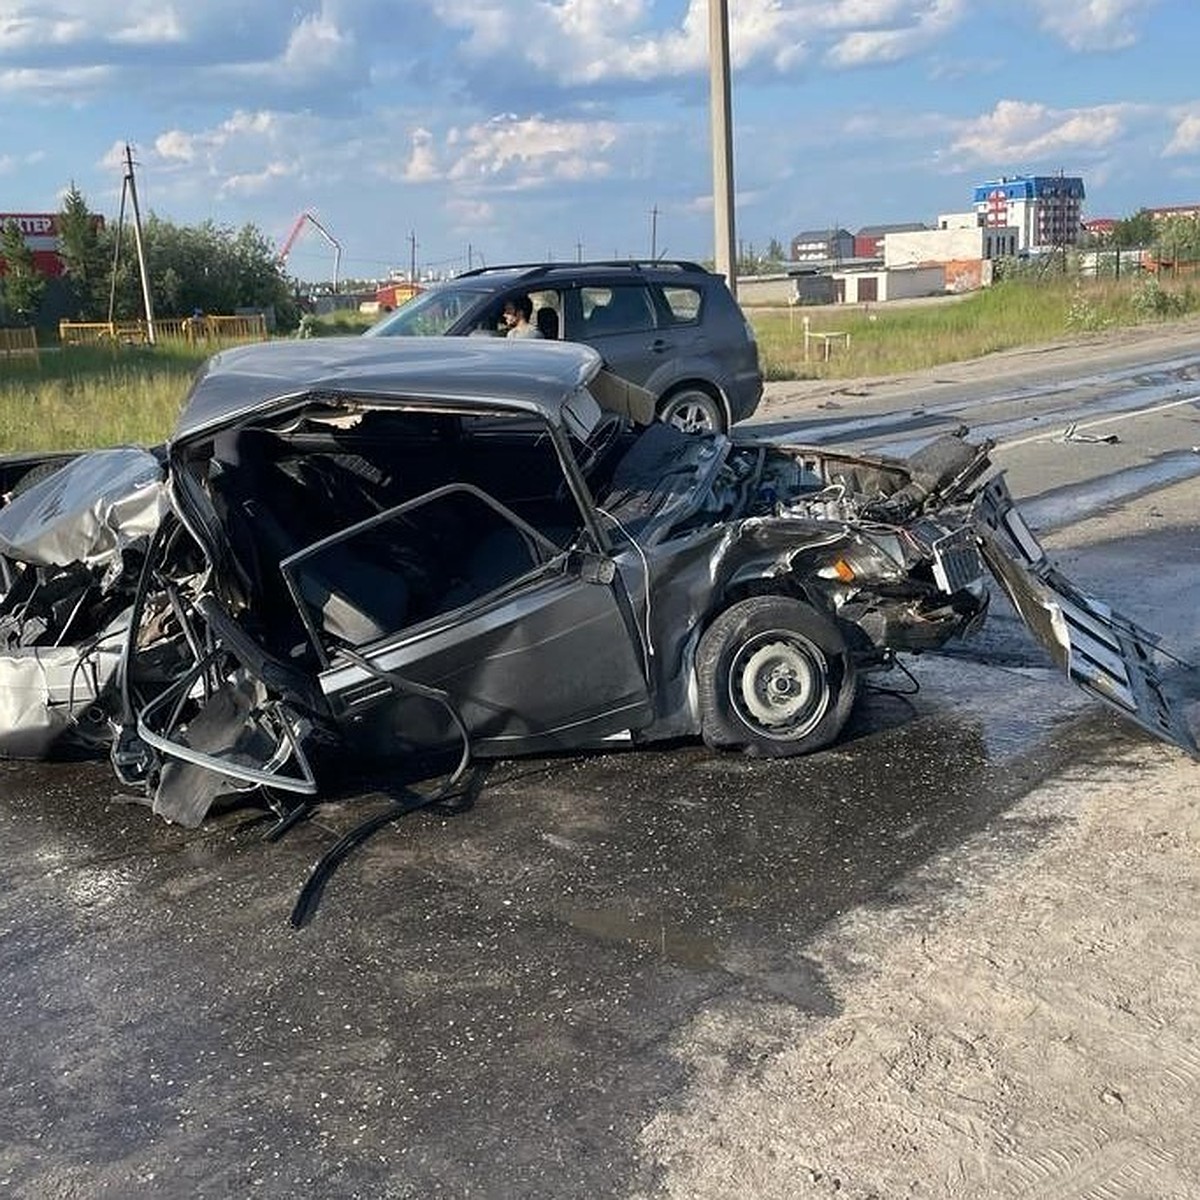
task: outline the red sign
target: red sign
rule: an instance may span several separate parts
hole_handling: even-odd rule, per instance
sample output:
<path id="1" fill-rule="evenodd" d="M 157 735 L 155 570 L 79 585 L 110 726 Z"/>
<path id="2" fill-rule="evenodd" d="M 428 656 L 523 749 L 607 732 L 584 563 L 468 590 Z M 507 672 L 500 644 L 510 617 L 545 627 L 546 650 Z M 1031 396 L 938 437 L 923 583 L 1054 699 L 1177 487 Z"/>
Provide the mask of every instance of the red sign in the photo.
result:
<path id="1" fill-rule="evenodd" d="M 34 214 L 0 213 L 0 227 L 11 221 L 15 221 L 23 234 L 27 237 L 51 237 L 57 235 L 58 218 L 56 214 Z"/>
<path id="2" fill-rule="evenodd" d="M 34 264 L 39 273 L 47 277 L 59 277 L 63 272 L 63 265 L 58 253 L 58 214 L 0 213 L 0 230 L 14 220 L 23 235 L 27 248 L 33 253 Z"/>

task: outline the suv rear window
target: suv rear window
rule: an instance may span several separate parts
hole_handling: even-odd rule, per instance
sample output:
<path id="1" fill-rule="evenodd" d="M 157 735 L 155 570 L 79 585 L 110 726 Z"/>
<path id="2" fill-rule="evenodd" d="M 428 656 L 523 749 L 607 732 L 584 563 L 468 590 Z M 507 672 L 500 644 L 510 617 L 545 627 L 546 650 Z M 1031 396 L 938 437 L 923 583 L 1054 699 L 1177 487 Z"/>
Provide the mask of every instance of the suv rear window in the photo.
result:
<path id="1" fill-rule="evenodd" d="M 671 286 L 662 288 L 662 294 L 675 324 L 695 323 L 699 318 L 701 303 L 701 293 L 699 289 L 688 287 Z"/>

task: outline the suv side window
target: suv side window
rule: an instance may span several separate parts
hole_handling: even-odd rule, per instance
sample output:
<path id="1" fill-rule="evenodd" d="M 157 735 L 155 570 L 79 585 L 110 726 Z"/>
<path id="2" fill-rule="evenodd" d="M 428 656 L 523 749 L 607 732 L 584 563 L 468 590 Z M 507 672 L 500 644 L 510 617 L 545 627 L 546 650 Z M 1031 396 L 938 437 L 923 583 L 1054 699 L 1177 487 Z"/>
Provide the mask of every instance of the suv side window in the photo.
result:
<path id="1" fill-rule="evenodd" d="M 499 294 L 480 314 L 466 333 L 485 333 L 495 336 L 503 336 L 507 330 L 502 315 L 505 305 L 514 301 L 521 295 L 528 296 L 532 305 L 532 321 L 545 337 L 558 337 L 561 323 L 562 297 L 556 289 L 520 289 Z"/>
<path id="2" fill-rule="evenodd" d="M 674 286 L 663 286 L 661 292 L 673 324 L 692 324 L 699 322 L 702 296 L 701 290 L 692 287 Z"/>
<path id="3" fill-rule="evenodd" d="M 653 302 L 647 287 L 639 284 L 616 284 L 609 286 L 584 286 L 579 289 L 583 321 L 581 337 L 588 340 L 592 337 L 652 330 L 656 326 Z"/>

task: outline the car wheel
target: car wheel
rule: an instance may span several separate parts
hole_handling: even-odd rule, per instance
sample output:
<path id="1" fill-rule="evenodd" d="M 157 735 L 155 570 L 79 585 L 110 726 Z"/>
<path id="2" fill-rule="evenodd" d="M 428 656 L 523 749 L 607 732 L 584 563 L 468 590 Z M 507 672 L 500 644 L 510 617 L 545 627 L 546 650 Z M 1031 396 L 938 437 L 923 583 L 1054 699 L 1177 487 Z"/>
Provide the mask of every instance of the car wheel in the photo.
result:
<path id="1" fill-rule="evenodd" d="M 688 433 L 726 432 L 726 422 L 720 402 L 710 394 L 698 388 L 687 388 L 671 395 L 662 402 L 659 412 L 660 419 Z"/>
<path id="2" fill-rule="evenodd" d="M 51 461 L 37 465 L 20 477 L 9 493 L 9 500 L 14 499 L 37 484 L 55 474 L 65 466 L 67 459 L 59 461 Z"/>
<path id="3" fill-rule="evenodd" d="M 783 596 L 759 596 L 738 602 L 719 615 L 702 637 L 697 650 L 696 669 L 702 730 L 705 742 L 714 748 L 739 747 L 761 756 L 780 757 L 809 753 L 832 742 L 845 726 L 858 692 L 857 675 L 845 641 L 835 624 L 805 603 Z"/>

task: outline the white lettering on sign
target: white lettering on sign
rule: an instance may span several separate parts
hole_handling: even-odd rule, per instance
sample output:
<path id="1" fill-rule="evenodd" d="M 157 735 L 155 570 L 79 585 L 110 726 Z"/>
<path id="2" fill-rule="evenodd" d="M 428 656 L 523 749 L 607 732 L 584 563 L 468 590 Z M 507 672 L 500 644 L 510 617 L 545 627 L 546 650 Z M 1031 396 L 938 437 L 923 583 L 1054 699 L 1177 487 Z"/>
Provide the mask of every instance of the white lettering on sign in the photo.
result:
<path id="1" fill-rule="evenodd" d="M 56 214 L 34 214 L 0 213 L 0 227 L 11 221 L 15 221 L 23 235 L 30 236 L 47 236 L 56 233 L 57 219 Z"/>

